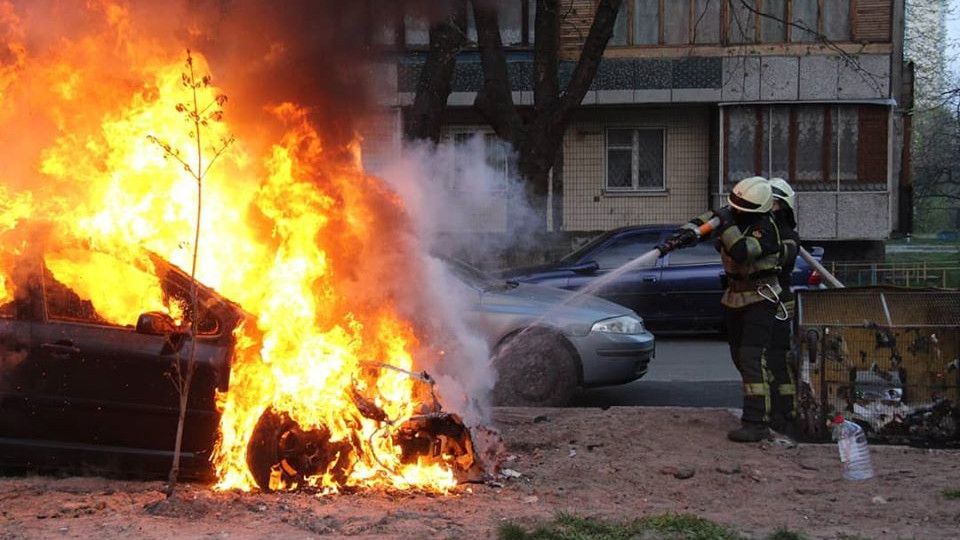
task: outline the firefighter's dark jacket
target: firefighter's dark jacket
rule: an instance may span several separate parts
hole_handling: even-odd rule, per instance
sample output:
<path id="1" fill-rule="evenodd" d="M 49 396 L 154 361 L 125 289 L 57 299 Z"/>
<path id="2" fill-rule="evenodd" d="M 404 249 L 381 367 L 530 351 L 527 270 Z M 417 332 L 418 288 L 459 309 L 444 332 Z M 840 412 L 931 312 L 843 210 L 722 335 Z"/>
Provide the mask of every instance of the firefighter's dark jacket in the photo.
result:
<path id="1" fill-rule="evenodd" d="M 721 260 L 729 283 L 721 300 L 726 307 L 739 308 L 758 302 L 767 301 L 759 290 L 764 289 L 767 296 L 780 295 L 781 288 L 778 278 L 780 268 L 781 242 L 778 230 L 770 214 L 760 214 L 738 213 L 734 222 L 726 226 L 719 234 L 719 241 L 721 245 Z"/>
<path id="2" fill-rule="evenodd" d="M 724 224 L 722 229 L 713 233 L 709 238 L 717 238 L 722 261 L 728 284 L 721 301 L 726 307 L 739 308 L 761 301 L 766 301 L 757 289 L 769 286 L 768 296 L 781 294 L 781 286 L 778 278 L 781 255 L 781 239 L 778 229 L 770 213 L 759 214 L 738 212 L 733 222 Z M 710 210 L 684 224 L 681 228 L 694 229 L 722 212 Z"/>

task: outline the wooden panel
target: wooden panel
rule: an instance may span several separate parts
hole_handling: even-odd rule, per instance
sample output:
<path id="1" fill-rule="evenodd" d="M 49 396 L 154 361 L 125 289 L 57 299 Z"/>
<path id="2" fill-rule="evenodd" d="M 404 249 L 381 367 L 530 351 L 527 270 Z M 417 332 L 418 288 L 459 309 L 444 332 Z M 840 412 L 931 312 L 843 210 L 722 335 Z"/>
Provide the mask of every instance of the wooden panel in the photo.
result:
<path id="1" fill-rule="evenodd" d="M 893 11 L 892 0 L 855 0 L 854 27 L 853 40 L 860 42 L 891 42 L 891 32 Z"/>
<path id="2" fill-rule="evenodd" d="M 880 106 L 859 106 L 859 113 L 858 176 L 858 180 L 865 182 L 886 182 L 887 170 L 888 108 Z"/>
<path id="3" fill-rule="evenodd" d="M 563 0 L 561 10 L 562 17 L 561 24 L 560 46 L 562 52 L 578 56 L 592 25 L 596 8 L 594 0 Z M 621 8 L 626 10 L 626 0 Z"/>

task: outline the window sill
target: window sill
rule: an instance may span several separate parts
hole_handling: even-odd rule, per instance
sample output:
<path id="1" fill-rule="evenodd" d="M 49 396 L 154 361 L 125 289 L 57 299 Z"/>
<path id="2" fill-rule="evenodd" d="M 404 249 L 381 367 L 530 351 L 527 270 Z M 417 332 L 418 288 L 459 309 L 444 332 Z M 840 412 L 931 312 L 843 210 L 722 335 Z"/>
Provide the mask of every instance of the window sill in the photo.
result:
<path id="1" fill-rule="evenodd" d="M 664 197 L 669 195 L 670 193 L 669 189 L 652 190 L 640 190 L 622 191 L 602 190 L 601 192 L 602 196 L 611 198 L 630 197 Z"/>

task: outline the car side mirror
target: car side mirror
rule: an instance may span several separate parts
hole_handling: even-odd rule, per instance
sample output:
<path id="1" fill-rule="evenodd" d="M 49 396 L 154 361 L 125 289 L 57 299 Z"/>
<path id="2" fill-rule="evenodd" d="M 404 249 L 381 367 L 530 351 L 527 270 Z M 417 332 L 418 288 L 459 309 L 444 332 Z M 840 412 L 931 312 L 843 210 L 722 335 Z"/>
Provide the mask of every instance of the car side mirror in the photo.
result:
<path id="1" fill-rule="evenodd" d="M 183 346 L 184 342 L 189 339 L 189 333 L 185 331 L 177 325 L 169 314 L 162 312 L 147 312 L 139 315 L 135 332 L 148 335 L 159 335 L 165 337 L 165 341 L 162 349 L 160 355 L 170 355 L 180 350 Z"/>
<path id="2" fill-rule="evenodd" d="M 596 273 L 599 269 L 599 264 L 595 261 L 590 261 L 582 263 L 569 267 L 569 269 L 578 274 L 591 274 Z"/>
<path id="3" fill-rule="evenodd" d="M 136 332 L 141 334 L 154 335 L 169 335 L 177 332 L 179 328 L 169 314 L 157 311 L 142 313 L 138 318 L 136 326 Z"/>

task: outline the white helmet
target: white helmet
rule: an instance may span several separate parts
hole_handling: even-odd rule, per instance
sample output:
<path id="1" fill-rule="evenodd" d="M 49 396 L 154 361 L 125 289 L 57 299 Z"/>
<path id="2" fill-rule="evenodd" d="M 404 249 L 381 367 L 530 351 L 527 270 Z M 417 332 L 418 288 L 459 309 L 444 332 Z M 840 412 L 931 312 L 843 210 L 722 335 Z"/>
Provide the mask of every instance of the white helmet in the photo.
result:
<path id="1" fill-rule="evenodd" d="M 735 185 L 728 196 L 728 202 L 730 206 L 744 212 L 753 213 L 762 213 L 769 212 L 772 207 L 772 189 L 770 183 L 763 177 L 756 176 L 747 178 L 740 181 Z"/>
<path id="2" fill-rule="evenodd" d="M 774 198 L 782 200 L 792 211 L 796 212 L 796 193 L 788 183 L 783 178 L 772 178 L 769 180 L 772 190 L 772 195 Z"/>

